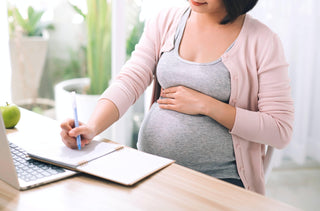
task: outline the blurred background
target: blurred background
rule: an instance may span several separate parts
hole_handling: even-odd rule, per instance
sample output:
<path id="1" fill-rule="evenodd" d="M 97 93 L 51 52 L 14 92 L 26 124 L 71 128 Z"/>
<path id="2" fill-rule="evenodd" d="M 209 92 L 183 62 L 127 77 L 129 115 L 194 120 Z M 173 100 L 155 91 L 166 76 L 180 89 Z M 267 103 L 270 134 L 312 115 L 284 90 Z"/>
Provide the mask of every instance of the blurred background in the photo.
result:
<path id="1" fill-rule="evenodd" d="M 79 101 L 79 119 L 85 122 L 90 115 L 97 99 L 115 75 L 120 71 L 122 66 L 130 56 L 142 33 L 145 21 L 154 15 L 163 8 L 173 6 L 181 6 L 189 3 L 184 0 L 87 0 L 8 0 L 0 2 L 0 54 L 1 58 L 0 81 L 0 104 L 4 105 L 6 101 L 61 121 L 72 114 L 70 103 L 68 99 L 69 92 L 75 90 Z M 292 93 L 295 103 L 295 115 L 294 134 L 291 142 L 287 148 L 281 151 L 277 150 L 273 158 L 273 169 L 267 180 L 267 196 L 293 205 L 306 210 L 314 210 L 320 206 L 318 198 L 320 194 L 320 140 L 318 119 L 320 119 L 320 66 L 319 42 L 320 32 L 319 18 L 320 2 L 315 0 L 306 0 L 302 2 L 297 0 L 260 0 L 257 5 L 249 14 L 267 25 L 280 36 L 289 65 L 289 72 L 291 80 Z M 149 107 L 151 87 L 146 92 L 125 115 L 122 119 L 105 132 L 101 136 L 135 147 L 138 131 L 144 115 Z"/>

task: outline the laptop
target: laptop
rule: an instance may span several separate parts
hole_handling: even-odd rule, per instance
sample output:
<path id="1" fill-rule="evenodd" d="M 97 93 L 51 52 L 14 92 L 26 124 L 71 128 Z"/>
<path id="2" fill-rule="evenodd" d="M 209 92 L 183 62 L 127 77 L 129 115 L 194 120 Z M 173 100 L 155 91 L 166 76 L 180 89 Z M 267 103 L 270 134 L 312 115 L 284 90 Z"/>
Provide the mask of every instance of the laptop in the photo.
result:
<path id="1" fill-rule="evenodd" d="M 1 111 L 0 112 L 0 179 L 15 188 L 19 190 L 25 190 L 45 184 L 49 183 L 69 177 L 73 175 L 77 174 L 77 172 L 72 171 L 59 167 L 49 164 L 34 160 L 28 157 L 26 151 L 14 144 L 9 142 L 6 134 L 6 130 L 4 124 Z"/>

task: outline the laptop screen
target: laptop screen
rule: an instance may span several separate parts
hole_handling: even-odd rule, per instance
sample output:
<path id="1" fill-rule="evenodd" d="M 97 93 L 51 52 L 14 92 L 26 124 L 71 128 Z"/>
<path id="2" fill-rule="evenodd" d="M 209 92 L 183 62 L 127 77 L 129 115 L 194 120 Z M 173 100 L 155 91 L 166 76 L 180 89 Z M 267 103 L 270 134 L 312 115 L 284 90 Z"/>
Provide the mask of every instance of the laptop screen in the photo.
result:
<path id="1" fill-rule="evenodd" d="M 0 179 L 4 181 L 14 187 L 18 189 L 19 189 L 19 184 L 16 171 L 13 160 L 11 154 L 5 128 L 3 120 L 1 110 L 0 113 Z"/>

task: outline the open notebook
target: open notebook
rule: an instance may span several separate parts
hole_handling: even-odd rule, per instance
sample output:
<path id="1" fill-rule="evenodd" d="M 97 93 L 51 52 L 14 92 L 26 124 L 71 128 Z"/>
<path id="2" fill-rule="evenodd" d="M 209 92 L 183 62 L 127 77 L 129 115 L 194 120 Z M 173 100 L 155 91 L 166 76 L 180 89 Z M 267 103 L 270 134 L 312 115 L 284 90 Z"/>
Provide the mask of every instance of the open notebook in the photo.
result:
<path id="1" fill-rule="evenodd" d="M 27 149 L 28 154 L 31 158 L 56 165 L 73 170 L 85 173 L 99 177 L 125 185 L 132 185 L 144 178 L 165 167 L 174 162 L 175 161 L 146 153 L 114 143 L 93 140 L 90 144 L 80 150 L 67 148 L 62 142 L 50 142 L 50 144 L 45 144 L 32 148 Z"/>

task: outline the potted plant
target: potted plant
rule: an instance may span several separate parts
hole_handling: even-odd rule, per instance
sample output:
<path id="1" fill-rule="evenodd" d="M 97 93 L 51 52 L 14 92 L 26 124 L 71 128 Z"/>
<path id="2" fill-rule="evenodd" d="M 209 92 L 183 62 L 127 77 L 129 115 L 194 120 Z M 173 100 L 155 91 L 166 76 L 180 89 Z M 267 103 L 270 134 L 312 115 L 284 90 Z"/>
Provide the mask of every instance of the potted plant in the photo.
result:
<path id="1" fill-rule="evenodd" d="M 23 107 L 27 107 L 28 109 L 40 111 L 39 109 L 48 109 L 53 108 L 53 102 L 48 99 L 38 99 L 38 90 L 46 59 L 49 35 L 46 30 L 53 29 L 53 25 L 44 23 L 40 20 L 45 11 L 37 11 L 32 8 L 34 7 L 28 6 L 27 17 L 23 18 L 20 11 L 16 8 L 8 8 L 8 14 L 10 37 L 10 42 L 9 40 L 12 72 L 12 82 L 11 80 L 12 88 L 12 101 L 17 104 Z"/>
<path id="2" fill-rule="evenodd" d="M 78 107 L 79 121 L 87 122 L 96 104 L 99 97 L 108 86 L 111 79 L 111 5 L 110 1 L 104 0 L 87 0 L 87 5 L 88 11 L 86 15 L 76 6 L 72 5 L 73 8 L 83 17 L 86 22 L 87 30 L 87 44 L 86 48 L 87 78 L 77 78 L 60 82 L 55 87 L 55 101 L 56 117 L 58 121 L 62 121 L 68 117 L 72 117 L 73 113 L 70 98 L 70 91 L 76 91 L 76 95 Z M 123 142 L 123 144 L 131 145 L 131 133 L 133 126 L 133 122 L 131 112 L 129 111 L 118 124 L 125 125 L 126 131 L 121 138 L 117 137 L 117 141 Z M 143 23 L 138 21 L 134 26 L 127 41 L 127 56 L 129 57 L 140 37 L 143 29 Z M 113 128 L 109 128 L 100 135 L 103 138 L 114 139 Z"/>
<path id="3" fill-rule="evenodd" d="M 61 121 L 68 117 L 73 117 L 72 108 L 70 98 L 70 91 L 76 91 L 76 95 L 78 107 L 78 111 L 79 119 L 84 122 L 87 122 L 96 104 L 99 97 L 108 86 L 111 79 L 111 3 L 106 0 L 87 0 L 87 14 L 85 14 L 76 6 L 72 5 L 77 12 L 82 15 L 86 23 L 87 37 L 86 54 L 87 78 L 77 78 L 64 81 L 57 84 L 54 89 L 55 93 L 55 100 L 56 120 Z M 106 138 L 111 138 L 111 130 L 109 130 L 104 133 Z"/>

